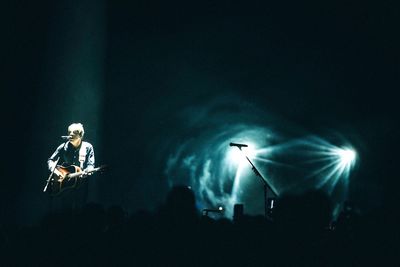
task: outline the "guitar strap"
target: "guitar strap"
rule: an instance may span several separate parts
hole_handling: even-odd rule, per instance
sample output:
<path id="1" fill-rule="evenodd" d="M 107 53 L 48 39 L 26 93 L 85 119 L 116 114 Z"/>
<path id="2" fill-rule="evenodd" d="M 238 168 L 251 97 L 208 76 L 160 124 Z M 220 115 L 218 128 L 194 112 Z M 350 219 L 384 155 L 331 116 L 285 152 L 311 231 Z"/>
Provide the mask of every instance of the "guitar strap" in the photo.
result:
<path id="1" fill-rule="evenodd" d="M 79 157 L 80 167 L 83 171 L 83 165 L 85 161 L 87 152 L 86 146 L 84 142 L 83 141 L 81 147 L 79 151 Z"/>

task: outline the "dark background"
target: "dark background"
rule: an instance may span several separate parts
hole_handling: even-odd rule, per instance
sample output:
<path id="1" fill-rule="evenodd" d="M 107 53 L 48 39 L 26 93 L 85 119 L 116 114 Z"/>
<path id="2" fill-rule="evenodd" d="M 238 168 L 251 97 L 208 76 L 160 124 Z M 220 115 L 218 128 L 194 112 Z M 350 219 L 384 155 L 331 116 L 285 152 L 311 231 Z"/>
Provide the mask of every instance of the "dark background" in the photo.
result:
<path id="1" fill-rule="evenodd" d="M 235 3 L 228 1 L 87 1 L 13 1 L 2 3 L 1 60 L 3 68 L 1 81 L 2 113 L 1 217 L 6 221 L 32 222 L 38 219 L 46 210 L 46 200 L 40 193 L 47 175 L 46 160 L 60 142 L 59 136 L 64 135 L 69 124 L 78 120 L 85 125 L 87 140 L 95 145 L 97 164 L 107 164 L 111 167 L 92 188 L 91 197 L 100 203 L 121 205 L 130 210 L 155 208 L 164 198 L 169 187 L 163 173 L 168 148 L 179 142 L 178 136 L 189 128 L 175 118 L 191 105 L 204 105 L 216 98 L 228 95 L 301 127 L 307 132 L 322 135 L 334 129 L 351 139 L 359 149 L 361 161 L 356 179 L 351 182 L 351 193 L 355 199 L 376 209 L 395 206 L 397 198 L 397 115 L 399 79 L 399 9 L 396 1 L 327 1 L 314 1 L 303 3 L 268 1 Z"/>

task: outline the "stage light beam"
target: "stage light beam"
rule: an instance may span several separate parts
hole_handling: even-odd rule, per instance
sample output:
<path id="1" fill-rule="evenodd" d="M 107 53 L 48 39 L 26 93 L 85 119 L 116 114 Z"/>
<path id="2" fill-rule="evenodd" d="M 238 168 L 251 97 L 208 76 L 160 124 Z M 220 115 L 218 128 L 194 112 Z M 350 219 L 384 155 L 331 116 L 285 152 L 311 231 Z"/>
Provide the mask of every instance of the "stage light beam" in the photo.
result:
<path id="1" fill-rule="evenodd" d="M 237 148 L 229 148 L 228 157 L 230 160 L 230 161 L 235 163 L 236 164 L 248 163 L 247 162 L 246 156 L 250 159 L 254 158 L 257 154 L 257 152 L 252 144 L 248 144 L 248 146 L 247 147 L 243 147 L 239 149 Z"/>
<path id="2" fill-rule="evenodd" d="M 326 153 L 325 159 L 329 159 L 328 163 L 324 167 L 317 171 L 317 173 L 325 173 L 324 177 L 317 186 L 320 187 L 324 185 L 329 181 L 330 183 L 330 187 L 328 191 L 331 193 L 334 189 L 339 180 L 342 179 L 347 183 L 349 178 L 351 169 L 354 167 L 356 161 L 357 155 L 354 149 L 347 147 L 333 147 L 327 150 L 330 152 Z M 328 172 L 324 172 L 325 169 Z"/>
<path id="3" fill-rule="evenodd" d="M 337 149 L 336 152 L 337 154 L 340 159 L 340 165 L 345 166 L 352 166 L 355 161 L 356 157 L 356 153 L 354 150 L 347 148 L 343 149 Z"/>

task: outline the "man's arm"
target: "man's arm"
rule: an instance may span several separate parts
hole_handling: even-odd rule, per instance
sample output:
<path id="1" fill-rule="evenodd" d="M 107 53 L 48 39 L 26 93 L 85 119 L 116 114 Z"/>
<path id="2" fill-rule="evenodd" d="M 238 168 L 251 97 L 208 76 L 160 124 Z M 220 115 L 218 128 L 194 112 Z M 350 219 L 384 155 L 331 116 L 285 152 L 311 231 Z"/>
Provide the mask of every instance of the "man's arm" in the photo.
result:
<path id="1" fill-rule="evenodd" d="M 85 171 L 89 171 L 93 169 L 94 169 L 95 163 L 95 159 L 94 150 L 92 145 L 90 145 L 88 146 L 87 159 L 87 165 L 85 169 Z"/>
<path id="2" fill-rule="evenodd" d="M 61 152 L 63 148 L 64 144 L 61 144 L 50 157 L 47 162 L 49 171 L 52 171 L 55 167 L 56 163 L 58 159 L 61 155 Z"/>

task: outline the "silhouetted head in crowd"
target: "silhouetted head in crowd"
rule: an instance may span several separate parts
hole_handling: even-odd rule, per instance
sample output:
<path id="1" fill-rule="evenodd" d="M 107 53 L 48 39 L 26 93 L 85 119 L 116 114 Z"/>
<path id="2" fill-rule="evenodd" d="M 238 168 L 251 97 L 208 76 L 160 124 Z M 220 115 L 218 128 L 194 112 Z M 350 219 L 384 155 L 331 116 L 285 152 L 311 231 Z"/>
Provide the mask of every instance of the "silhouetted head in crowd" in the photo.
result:
<path id="1" fill-rule="evenodd" d="M 183 220 L 189 220 L 197 218 L 197 212 L 194 192 L 187 186 L 180 185 L 178 186 L 174 186 L 170 191 L 167 196 L 165 204 L 162 210 L 162 215 L 171 218 Z"/>
<path id="2" fill-rule="evenodd" d="M 329 225 L 331 219 L 332 209 L 330 200 L 324 192 L 315 190 L 316 191 L 309 191 L 302 194 L 285 194 L 278 199 L 274 212 L 274 218 L 276 225 L 286 227 L 304 228 L 317 230 L 318 229 L 322 230 Z"/>
<path id="3" fill-rule="evenodd" d="M 169 193 L 166 200 L 166 206 L 167 206 L 169 210 L 174 210 L 182 212 L 193 212 L 195 209 L 195 197 L 193 192 L 190 187 L 186 186 L 176 186 L 172 188 L 172 189 Z"/>

